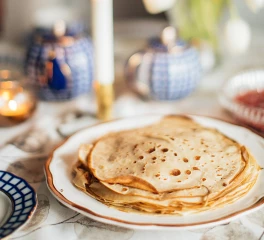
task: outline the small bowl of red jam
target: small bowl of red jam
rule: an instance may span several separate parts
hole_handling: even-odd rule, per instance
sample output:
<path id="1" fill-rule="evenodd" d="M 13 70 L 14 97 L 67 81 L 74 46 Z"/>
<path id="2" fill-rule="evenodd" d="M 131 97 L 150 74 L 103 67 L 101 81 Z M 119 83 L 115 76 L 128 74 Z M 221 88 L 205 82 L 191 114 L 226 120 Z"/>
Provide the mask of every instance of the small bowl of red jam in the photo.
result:
<path id="1" fill-rule="evenodd" d="M 264 70 L 258 69 L 251 70 L 245 71 L 236 75 L 231 78 L 225 83 L 222 91 L 220 95 L 220 102 L 223 107 L 234 115 L 238 120 L 255 128 L 259 130 L 264 131 Z"/>

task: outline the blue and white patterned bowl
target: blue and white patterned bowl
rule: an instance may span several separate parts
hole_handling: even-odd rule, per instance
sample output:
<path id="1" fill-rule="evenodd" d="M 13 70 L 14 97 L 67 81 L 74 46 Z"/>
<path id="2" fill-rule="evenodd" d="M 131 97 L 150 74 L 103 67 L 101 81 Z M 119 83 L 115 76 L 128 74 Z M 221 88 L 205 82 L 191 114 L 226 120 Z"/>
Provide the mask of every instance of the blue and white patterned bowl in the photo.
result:
<path id="1" fill-rule="evenodd" d="M 24 180 L 8 172 L 0 171 L 0 192 L 4 193 L 0 195 L 0 200 L 2 211 L 5 209 L 6 213 L 5 216 L 1 216 L 5 219 L 0 219 L 0 239 L 4 238 L 11 234 L 27 222 L 33 213 L 36 208 L 37 202 L 37 197 L 35 192 L 33 188 Z M 9 200 L 6 200 L 8 196 Z"/>

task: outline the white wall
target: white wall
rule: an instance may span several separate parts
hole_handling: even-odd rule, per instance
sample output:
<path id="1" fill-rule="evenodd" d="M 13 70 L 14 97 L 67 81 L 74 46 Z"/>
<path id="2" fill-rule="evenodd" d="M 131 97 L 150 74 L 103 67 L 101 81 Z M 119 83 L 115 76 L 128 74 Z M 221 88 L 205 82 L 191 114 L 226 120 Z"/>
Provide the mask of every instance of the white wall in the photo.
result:
<path id="1" fill-rule="evenodd" d="M 34 19 L 36 10 L 38 9 L 56 6 L 68 6 L 75 11 L 77 9 L 79 17 L 84 19 L 89 25 L 89 0 L 77 0 L 73 1 L 67 0 L 5 0 L 4 5 L 4 14 L 3 22 L 4 20 L 3 27 L 3 38 L 7 40 L 12 43 L 18 43 L 16 44 L 22 43 L 25 39 L 26 35 L 31 31 L 34 25 Z"/>
<path id="2" fill-rule="evenodd" d="M 243 18 L 249 23 L 252 28 L 264 31 L 264 8 L 260 9 L 260 11 L 256 12 L 257 13 L 252 12 L 246 3 L 246 0 L 235 0 L 236 5 L 241 16 Z"/>

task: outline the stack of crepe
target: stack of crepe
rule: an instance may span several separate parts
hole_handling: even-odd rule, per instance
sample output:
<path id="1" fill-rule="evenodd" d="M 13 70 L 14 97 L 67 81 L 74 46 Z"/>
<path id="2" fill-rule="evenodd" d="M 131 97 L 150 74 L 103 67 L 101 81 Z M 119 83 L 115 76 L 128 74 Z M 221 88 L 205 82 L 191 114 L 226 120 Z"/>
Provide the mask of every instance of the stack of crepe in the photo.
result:
<path id="1" fill-rule="evenodd" d="M 189 118 L 177 116 L 164 117 L 160 122 L 146 127 L 107 134 L 91 144 L 84 144 L 80 147 L 78 163 L 74 166 L 73 183 L 80 189 L 92 197 L 105 204 L 124 211 L 137 211 L 149 213 L 174 214 L 183 214 L 187 212 L 199 212 L 219 208 L 238 200 L 248 192 L 256 182 L 260 169 L 254 158 L 250 155 L 247 149 L 243 146 L 214 129 L 203 127 Z"/>

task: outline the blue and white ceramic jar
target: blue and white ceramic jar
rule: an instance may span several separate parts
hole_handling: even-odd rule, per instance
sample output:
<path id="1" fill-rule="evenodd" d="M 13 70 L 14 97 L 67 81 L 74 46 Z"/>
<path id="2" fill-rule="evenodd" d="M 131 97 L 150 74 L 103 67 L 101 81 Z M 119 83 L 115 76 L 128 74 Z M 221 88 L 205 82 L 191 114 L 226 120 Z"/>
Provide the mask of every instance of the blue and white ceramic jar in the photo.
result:
<path id="1" fill-rule="evenodd" d="M 64 32 L 62 35 L 58 36 L 52 31 L 46 30 L 36 29 L 33 39 L 28 49 L 26 60 L 26 72 L 32 83 L 37 85 L 39 96 L 42 100 L 53 101 L 65 100 L 73 98 L 90 91 L 92 87 L 93 73 L 93 49 L 91 40 L 87 37 L 81 36 L 83 35 L 72 31 Z"/>
<path id="2" fill-rule="evenodd" d="M 201 78 L 201 67 L 198 53 L 196 49 L 179 40 L 173 42 L 173 46 L 164 45 L 158 37 L 150 40 L 146 50 L 136 53 L 129 58 L 126 68 L 126 75 L 129 86 L 138 93 L 143 96 L 158 100 L 173 100 L 180 99 L 188 95 L 195 90 Z"/>

